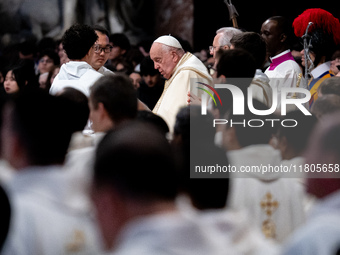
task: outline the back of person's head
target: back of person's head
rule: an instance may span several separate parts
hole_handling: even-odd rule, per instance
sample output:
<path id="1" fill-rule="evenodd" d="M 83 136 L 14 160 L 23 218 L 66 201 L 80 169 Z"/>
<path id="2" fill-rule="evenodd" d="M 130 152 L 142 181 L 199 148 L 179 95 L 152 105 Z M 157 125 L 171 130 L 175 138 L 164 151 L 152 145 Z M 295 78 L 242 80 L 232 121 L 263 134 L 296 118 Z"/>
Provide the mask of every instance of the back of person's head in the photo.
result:
<path id="1" fill-rule="evenodd" d="M 236 34 L 230 41 L 232 45 L 236 48 L 241 48 L 247 51 L 252 54 L 256 62 L 256 65 L 258 69 L 262 68 L 266 58 L 266 44 L 263 38 L 260 34 L 253 32 L 244 32 L 240 34 Z"/>
<path id="2" fill-rule="evenodd" d="M 43 165 L 62 164 L 64 160 L 71 137 L 72 131 L 68 124 L 70 121 L 69 110 L 70 104 L 66 100 L 52 96 L 43 90 L 30 88 L 25 88 L 18 93 L 7 102 L 5 109 L 7 119 L 2 128 L 8 130 L 19 140 L 22 149 L 25 153 L 25 157 L 28 165 Z M 15 159 L 12 158 L 8 161 Z"/>
<path id="3" fill-rule="evenodd" d="M 256 63 L 254 57 L 248 52 L 242 49 L 233 49 L 231 50 L 227 50 L 222 53 L 217 64 L 217 73 L 218 77 L 223 75 L 227 78 L 253 78 L 255 74 L 256 70 Z"/>
<path id="4" fill-rule="evenodd" d="M 100 25 L 93 25 L 92 27 L 95 31 L 100 32 L 100 33 L 108 36 L 109 38 L 109 34 L 110 35 L 108 30 L 104 27 Z"/>
<path id="5" fill-rule="evenodd" d="M 141 122 L 149 123 L 153 125 L 165 136 L 169 132 L 169 128 L 167 124 L 163 118 L 161 116 L 157 115 L 150 111 L 145 110 L 141 110 L 137 112 L 137 117 L 136 119 Z"/>
<path id="6" fill-rule="evenodd" d="M 216 65 L 217 73 L 217 77 L 222 78 L 226 78 L 226 83 L 231 84 L 240 88 L 245 96 L 247 95 L 247 89 L 254 77 L 256 70 L 256 63 L 254 57 L 248 52 L 242 49 L 232 49 L 230 50 L 222 51 L 221 55 L 216 58 L 218 58 L 217 67 Z M 219 50 L 216 55 L 220 55 Z"/>
<path id="7" fill-rule="evenodd" d="M 340 96 L 335 94 L 326 94 L 321 97 L 317 97 L 319 98 L 312 104 L 311 110 L 312 114 L 316 116 L 319 119 L 323 117 L 328 114 L 333 113 L 339 110 L 340 110 Z"/>
<path id="8" fill-rule="evenodd" d="M 123 124 L 118 128 L 108 133 L 99 144 L 96 152 L 94 168 L 94 184 L 97 186 L 110 186 L 126 199 L 134 201 L 146 206 L 149 202 L 166 201 L 174 201 L 177 192 L 176 181 L 176 173 L 173 156 L 170 145 L 164 136 L 155 128 L 151 125 L 134 121 Z"/>
<path id="9" fill-rule="evenodd" d="M 298 124 L 294 127 L 287 127 L 280 125 L 278 127 L 278 132 L 277 130 L 278 138 L 280 139 L 284 138 L 287 144 L 292 151 L 296 155 L 302 155 L 302 154 L 306 148 L 311 133 L 315 126 L 317 122 L 317 118 L 314 116 L 307 116 L 303 114 L 300 110 L 295 110 L 287 113 L 284 117 L 284 119 L 294 119 Z"/>
<path id="10" fill-rule="evenodd" d="M 204 147 L 213 145 L 214 138 L 216 129 L 212 125 L 213 121 L 213 117 L 211 112 L 207 112 L 207 115 L 202 115 L 201 110 L 201 105 L 191 105 L 187 106 L 181 108 L 178 112 L 176 116 L 176 121 L 174 129 L 175 134 L 180 134 L 185 142 L 189 142 L 191 140 L 191 144 L 196 144 L 196 146 L 202 146 Z M 192 132 L 196 130 L 196 127 L 199 132 Z M 190 131 L 190 126 L 192 128 Z"/>
<path id="11" fill-rule="evenodd" d="M 132 119 L 136 117 L 137 113 L 137 100 L 136 91 L 133 86 L 132 82 L 129 77 L 123 74 L 118 74 L 114 75 L 107 75 L 97 80 L 91 88 L 90 98 L 94 108 L 97 109 L 99 103 L 103 104 L 111 119 L 114 123 L 119 123 L 127 119 Z"/>
<path id="12" fill-rule="evenodd" d="M 126 52 L 129 51 L 129 50 L 131 46 L 130 42 L 127 36 L 123 33 L 114 33 L 109 36 L 109 41 L 114 45 L 112 46 L 117 46 L 121 48 L 122 49 L 126 50 Z"/>
<path id="13" fill-rule="evenodd" d="M 87 25 L 82 24 L 75 24 L 70 27 L 63 35 L 62 40 L 63 47 L 69 59 L 74 60 L 79 60 L 85 57 L 98 38 L 97 34 L 96 34 L 94 29 Z"/>
<path id="14" fill-rule="evenodd" d="M 256 115 L 250 111 L 246 105 L 245 107 L 244 115 L 233 114 L 233 105 L 227 113 L 225 119 L 229 122 L 226 124 L 226 128 L 234 127 L 236 137 L 239 144 L 242 148 L 251 145 L 264 144 L 268 144 L 270 139 L 274 133 L 274 129 L 271 122 L 266 121 L 266 119 L 272 119 L 271 115 L 267 116 Z M 260 110 L 268 110 L 268 107 L 264 104 L 256 99 L 253 99 L 253 105 L 255 109 Z"/>
<path id="15" fill-rule="evenodd" d="M 216 35 L 217 34 L 221 33 L 223 35 L 219 38 L 219 42 L 220 46 L 224 46 L 226 45 L 230 47 L 231 45 L 230 41 L 232 37 L 238 34 L 242 33 L 242 31 L 236 28 L 232 27 L 222 27 L 216 31 Z"/>
<path id="16" fill-rule="evenodd" d="M 68 124 L 74 132 L 78 131 L 82 131 L 86 125 L 89 117 L 89 112 L 90 112 L 88 104 L 88 99 L 85 94 L 84 94 L 80 91 L 74 88 L 69 87 L 65 87 L 56 96 L 69 100 L 72 104 L 69 110 L 69 114 L 74 117 L 71 120 L 73 121 L 69 123 Z"/>
<path id="17" fill-rule="evenodd" d="M 143 58 L 140 64 L 140 74 L 143 76 L 148 76 L 146 75 L 154 76 L 158 74 L 160 74 L 158 70 L 154 68 L 154 63 L 151 59 L 150 56 L 147 56 Z"/>
<path id="18" fill-rule="evenodd" d="M 1 214 L 2 214 L 0 228 L 0 253 L 5 242 L 6 241 L 9 230 L 10 223 L 11 217 L 11 205 L 7 194 L 4 189 L 0 185 L 0 196 Z"/>
<path id="19" fill-rule="evenodd" d="M 213 116 L 209 111 L 206 116 L 201 114 L 201 107 L 196 105 L 192 105 L 181 108 L 176 116 L 176 121 L 174 129 L 174 139 L 172 143 L 176 156 L 179 171 L 178 175 L 179 191 L 188 194 L 193 204 L 196 208 L 201 210 L 222 208 L 226 206 L 229 183 L 227 174 L 222 178 L 190 178 L 195 166 L 227 165 L 229 164 L 224 152 L 215 146 L 214 142 L 215 130 L 213 126 Z"/>
<path id="20" fill-rule="evenodd" d="M 328 78 L 323 81 L 322 82 L 319 87 L 320 95 L 333 94 L 340 96 L 340 77 L 334 76 L 329 78 Z"/>

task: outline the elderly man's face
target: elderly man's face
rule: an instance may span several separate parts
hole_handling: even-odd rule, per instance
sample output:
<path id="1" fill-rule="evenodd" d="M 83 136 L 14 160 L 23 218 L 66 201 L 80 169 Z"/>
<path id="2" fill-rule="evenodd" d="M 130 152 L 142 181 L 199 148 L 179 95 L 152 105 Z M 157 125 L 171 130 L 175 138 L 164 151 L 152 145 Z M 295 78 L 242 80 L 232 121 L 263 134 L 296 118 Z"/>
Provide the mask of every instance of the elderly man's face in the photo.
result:
<path id="1" fill-rule="evenodd" d="M 154 62 L 154 68 L 158 70 L 165 79 L 169 79 L 172 75 L 173 71 L 180 59 L 178 55 L 173 51 L 168 51 L 163 49 L 162 44 L 155 42 L 152 46 L 150 50 L 150 57 Z"/>

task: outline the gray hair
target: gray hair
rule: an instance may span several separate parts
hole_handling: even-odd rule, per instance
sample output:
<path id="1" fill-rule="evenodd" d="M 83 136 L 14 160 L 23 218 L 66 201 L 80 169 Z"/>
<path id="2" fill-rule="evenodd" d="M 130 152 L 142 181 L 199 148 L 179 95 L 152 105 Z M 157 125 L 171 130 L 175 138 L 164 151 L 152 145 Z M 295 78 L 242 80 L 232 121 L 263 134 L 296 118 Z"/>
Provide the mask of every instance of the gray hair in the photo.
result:
<path id="1" fill-rule="evenodd" d="M 236 35 L 242 33 L 242 31 L 236 28 L 232 27 L 222 27 L 216 31 L 216 35 L 217 34 L 221 33 L 222 35 L 219 39 L 219 44 L 220 46 L 224 46 L 226 45 L 230 47 L 231 45 L 230 41 L 234 35 Z"/>

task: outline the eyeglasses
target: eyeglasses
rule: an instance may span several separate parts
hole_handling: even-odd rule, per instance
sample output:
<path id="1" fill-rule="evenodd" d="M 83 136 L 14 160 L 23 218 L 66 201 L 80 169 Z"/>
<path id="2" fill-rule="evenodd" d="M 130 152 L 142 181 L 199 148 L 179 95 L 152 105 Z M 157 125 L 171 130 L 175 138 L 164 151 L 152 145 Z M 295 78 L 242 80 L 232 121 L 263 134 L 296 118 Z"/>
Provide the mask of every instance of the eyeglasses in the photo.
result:
<path id="1" fill-rule="evenodd" d="M 42 58 L 38 61 L 41 63 L 53 63 L 53 60 L 49 59 L 44 59 Z"/>
<path id="2" fill-rule="evenodd" d="M 111 52 L 113 47 L 111 46 L 102 47 L 98 45 L 94 45 L 93 48 L 95 53 L 101 53 L 103 50 L 105 53 L 109 53 Z"/>
<path id="3" fill-rule="evenodd" d="M 211 52 L 215 51 L 216 48 L 220 48 L 224 46 L 209 46 L 209 51 Z"/>

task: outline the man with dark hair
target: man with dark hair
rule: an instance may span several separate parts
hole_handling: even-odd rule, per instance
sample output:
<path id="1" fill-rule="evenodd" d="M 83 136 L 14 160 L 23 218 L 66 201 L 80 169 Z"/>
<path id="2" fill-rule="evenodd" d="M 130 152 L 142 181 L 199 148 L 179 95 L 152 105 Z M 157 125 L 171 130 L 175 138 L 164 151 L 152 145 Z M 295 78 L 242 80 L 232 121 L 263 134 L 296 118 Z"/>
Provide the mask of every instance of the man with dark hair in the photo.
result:
<path id="1" fill-rule="evenodd" d="M 216 73 L 218 78 L 218 82 L 221 83 L 222 82 L 236 86 L 241 90 L 246 100 L 248 96 L 248 88 L 252 81 L 255 74 L 256 68 L 256 64 L 255 60 L 251 54 L 245 50 L 241 48 L 236 49 L 222 50 L 218 50 L 215 55 L 217 63 L 216 68 Z M 217 104 L 212 106 L 214 110 L 214 115 L 218 118 L 224 118 L 225 113 L 229 110 L 233 102 L 232 94 L 229 90 L 221 89 L 216 89 L 218 92 L 221 91 L 220 96 L 222 104 Z M 215 142 L 220 148 L 222 145 L 222 125 L 217 125 L 216 130 Z M 191 94 L 191 98 L 193 98 Z"/>
<path id="2" fill-rule="evenodd" d="M 65 190 L 67 197 L 67 203 L 87 212 L 91 210 L 91 202 L 88 196 L 92 174 L 92 169 L 94 161 L 94 152 L 99 142 L 108 131 L 115 128 L 125 122 L 134 119 L 137 115 L 137 97 L 131 81 L 126 75 L 119 74 L 107 75 L 102 77 L 94 83 L 90 90 L 89 102 L 90 114 L 89 118 L 92 122 L 92 128 L 94 132 L 90 137 L 83 136 L 74 142 L 73 146 L 75 149 L 69 152 L 65 165 L 65 173 L 71 181 L 69 186 Z"/>
<path id="3" fill-rule="evenodd" d="M 249 84 L 244 88 L 240 88 L 246 90 L 249 85 L 255 74 L 256 70 L 256 63 L 254 57 L 250 53 L 245 50 L 241 49 L 232 49 L 234 50 L 223 51 L 218 59 L 218 62 L 216 67 L 217 71 L 217 78 L 226 78 L 228 81 L 228 78 L 246 78 L 249 80 Z M 243 69 L 239 67 L 243 65 L 246 65 Z M 233 59 L 234 61 L 229 60 Z"/>
<path id="4" fill-rule="evenodd" d="M 255 60 L 251 54 L 245 50 L 241 49 L 233 49 L 225 51 L 221 50 L 216 53 L 217 64 L 216 69 L 218 79 L 223 79 L 223 82 L 237 86 L 242 91 L 246 100 L 248 93 L 248 88 L 255 74 L 256 70 L 256 64 Z M 222 99 L 223 105 L 218 104 L 217 107 L 220 111 L 219 114 L 222 119 L 226 111 L 233 102 L 231 98 L 231 94 L 228 90 L 228 92 L 221 93 L 223 100 Z"/>
<path id="5" fill-rule="evenodd" d="M 175 253 L 179 255 L 224 254 L 226 250 L 225 242 L 218 242 L 219 237 L 207 224 L 203 224 L 199 219 L 192 219 L 177 209 L 175 202 L 177 191 L 176 173 L 173 154 L 169 143 L 161 133 L 153 127 L 145 124 L 132 122 L 118 128 L 114 131 L 108 133 L 100 143 L 96 152 L 92 196 L 97 212 L 97 216 L 106 248 L 113 250 L 115 254 L 130 254 L 149 255 L 153 254 L 162 255 Z"/>
<path id="6" fill-rule="evenodd" d="M 262 72 L 262 70 L 266 57 L 266 44 L 264 40 L 258 33 L 252 32 L 245 32 L 240 34 L 234 35 L 230 41 L 231 45 L 231 49 L 241 48 L 251 53 L 255 60 L 256 64 L 256 72 L 251 84 L 249 85 L 252 90 L 252 97 L 257 99 L 265 104 L 269 107 L 273 106 L 272 105 L 272 90 L 269 84 L 269 79 L 267 75 Z"/>
<path id="7" fill-rule="evenodd" d="M 90 118 L 92 121 L 92 127 L 95 132 L 105 132 L 113 128 L 126 120 L 135 118 L 137 114 L 137 99 L 136 92 L 133 87 L 132 83 L 129 78 L 123 75 L 108 75 L 100 79 L 92 86 L 89 100 L 90 112 Z"/>
<path id="8" fill-rule="evenodd" d="M 14 213 L 10 228 L 9 236 L 4 248 L 4 254 L 48 254 L 52 253 L 59 254 L 66 254 L 70 252 L 78 252 L 82 254 L 99 254 L 99 243 L 97 243 L 97 237 L 96 227 L 89 214 L 78 211 L 67 205 L 64 190 L 67 181 L 63 175 L 62 167 L 73 130 L 63 123 L 69 123 L 72 116 L 68 115 L 69 102 L 61 98 L 51 96 L 40 90 L 23 90 L 11 101 L 6 104 L 4 111 L 4 124 L 2 132 L 2 148 L 4 152 L 4 158 L 18 171 L 8 186 Z M 31 233 L 34 228 L 34 234 Z"/>
<path id="9" fill-rule="evenodd" d="M 277 109 L 280 109 L 281 105 L 281 88 L 285 87 L 292 88 L 297 86 L 299 79 L 299 74 L 303 72 L 300 67 L 296 62 L 290 51 L 291 41 L 294 35 L 291 23 L 289 22 L 287 18 L 280 16 L 269 17 L 262 25 L 261 30 L 262 36 L 266 42 L 267 48 L 267 54 L 271 61 L 270 66 L 266 69 L 265 74 L 269 77 L 270 81 L 269 83 L 272 89 L 278 89 L 277 98 L 278 100 Z M 305 83 L 303 78 L 301 75 L 300 86 L 302 87 Z M 294 93 L 288 93 L 286 97 L 290 98 L 294 96 Z"/>
<path id="10" fill-rule="evenodd" d="M 64 34 L 62 39 L 62 43 L 70 61 L 61 66 L 60 70 L 53 82 L 50 89 L 50 94 L 54 95 L 65 87 L 72 87 L 81 91 L 88 97 L 89 95 L 89 89 L 92 84 L 102 76 L 102 74 L 94 70 L 90 64 L 91 56 L 95 55 L 95 43 L 98 39 L 98 36 L 93 28 L 86 25 L 81 25 L 77 24 L 70 27 Z M 102 51 L 102 47 L 98 50 Z"/>
<path id="11" fill-rule="evenodd" d="M 93 47 L 94 51 L 91 52 L 90 61 L 89 63 L 95 70 L 104 75 L 108 74 L 112 74 L 112 71 L 111 71 L 105 67 L 104 66 L 108 59 L 113 47 L 109 44 L 109 33 L 105 28 L 98 25 L 96 25 L 92 27 L 95 31 L 98 37 L 98 39 Z"/>
<path id="12" fill-rule="evenodd" d="M 165 137 L 167 137 L 168 132 L 169 134 L 169 129 L 165 121 L 160 116 L 155 114 L 150 111 L 143 110 L 139 110 L 137 114 L 137 118 L 136 119 L 141 122 L 153 124 L 155 126 L 160 130 Z"/>
<path id="13" fill-rule="evenodd" d="M 70 101 L 73 105 L 69 110 L 69 114 L 74 117 L 72 117 L 73 121 L 67 124 L 74 126 L 73 128 L 74 132 L 79 132 L 83 131 L 85 126 L 86 126 L 89 116 L 89 112 L 88 99 L 83 93 L 76 89 L 70 87 L 66 87 L 59 92 L 55 95 Z"/>

